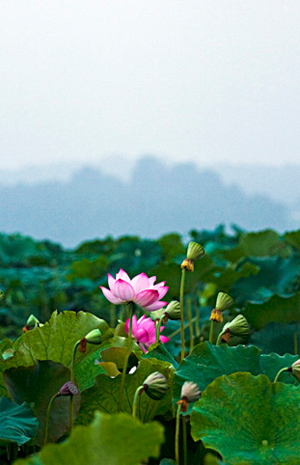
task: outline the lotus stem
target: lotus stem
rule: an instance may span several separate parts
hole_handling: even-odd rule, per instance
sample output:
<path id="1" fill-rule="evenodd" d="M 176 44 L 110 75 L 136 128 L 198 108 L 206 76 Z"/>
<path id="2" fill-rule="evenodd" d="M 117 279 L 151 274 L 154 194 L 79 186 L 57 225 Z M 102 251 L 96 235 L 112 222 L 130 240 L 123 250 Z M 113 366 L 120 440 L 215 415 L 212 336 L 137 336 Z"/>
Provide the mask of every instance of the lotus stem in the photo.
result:
<path id="1" fill-rule="evenodd" d="M 116 309 L 114 304 L 111 304 L 110 309 L 110 325 L 112 329 L 115 325 L 116 321 Z"/>
<path id="2" fill-rule="evenodd" d="M 209 342 L 213 344 L 213 340 L 214 328 L 214 322 L 215 321 L 211 320 L 210 328 L 209 337 Z"/>
<path id="3" fill-rule="evenodd" d="M 133 303 L 129 301 L 128 305 L 129 309 L 129 320 L 130 318 L 129 325 L 128 344 L 128 348 L 124 361 L 122 373 L 120 389 L 119 394 L 118 407 L 118 411 L 119 413 L 122 409 L 123 394 L 125 383 L 126 375 L 128 364 L 129 357 L 131 353 L 132 331 L 132 325 L 133 307 Z"/>
<path id="4" fill-rule="evenodd" d="M 176 465 L 180 465 L 179 458 L 179 442 L 180 424 L 180 419 L 181 405 L 178 405 L 176 416 L 176 420 L 175 439 L 175 457 Z"/>
<path id="5" fill-rule="evenodd" d="M 182 270 L 181 278 L 180 291 L 180 311 L 181 331 L 181 361 L 183 361 L 185 356 L 185 344 L 184 325 L 184 307 L 183 303 L 184 295 L 185 273 L 186 271 L 184 267 Z"/>
<path id="6" fill-rule="evenodd" d="M 190 337 L 190 349 L 189 353 L 191 353 L 194 347 L 194 337 L 193 324 L 192 317 L 191 302 L 191 298 L 189 297 L 187 297 L 187 317 L 189 321 Z"/>
<path id="7" fill-rule="evenodd" d="M 80 340 L 78 340 L 74 345 L 72 354 L 71 369 L 71 377 L 70 381 L 75 384 L 75 363 L 77 347 L 79 346 L 80 342 Z M 70 434 L 72 433 L 73 425 L 74 412 L 73 403 L 73 396 L 71 396 L 70 399 Z"/>
<path id="8" fill-rule="evenodd" d="M 278 380 L 280 376 L 283 372 L 289 371 L 289 367 L 284 367 L 286 368 L 282 368 L 281 371 L 280 369 L 276 376 L 274 382 L 274 383 L 278 382 Z"/>
<path id="9" fill-rule="evenodd" d="M 169 340 L 170 339 L 174 337 L 181 332 L 181 328 L 178 328 L 178 329 L 174 331 L 174 332 L 169 335 L 168 336 Z M 188 323 L 184 326 L 184 330 L 185 329 L 189 328 L 190 323 Z M 195 316 L 192 320 L 192 322 L 195 322 L 196 321 L 196 317 Z"/>
<path id="10" fill-rule="evenodd" d="M 143 385 L 141 385 L 136 389 L 133 401 L 132 413 L 132 417 L 135 418 L 136 418 L 136 414 L 138 399 L 140 395 L 141 395 L 144 390 L 145 389 Z"/>
<path id="11" fill-rule="evenodd" d="M 200 309 L 196 304 L 195 309 L 196 316 L 195 325 L 196 338 L 200 337 L 201 332 L 200 327 Z"/>
<path id="12" fill-rule="evenodd" d="M 294 354 L 297 355 L 298 353 L 298 326 L 296 323 L 296 326 L 294 334 Z"/>
<path id="13" fill-rule="evenodd" d="M 49 422 L 50 412 L 52 405 L 53 402 L 56 397 L 57 397 L 58 393 L 57 393 L 53 395 L 49 402 L 46 414 L 45 430 L 44 441 L 44 446 L 46 445 L 48 438 L 48 434 Z"/>
<path id="14" fill-rule="evenodd" d="M 186 416 L 182 416 L 182 422 L 183 440 L 183 445 L 184 461 L 184 465 L 187 465 L 187 431 Z"/>

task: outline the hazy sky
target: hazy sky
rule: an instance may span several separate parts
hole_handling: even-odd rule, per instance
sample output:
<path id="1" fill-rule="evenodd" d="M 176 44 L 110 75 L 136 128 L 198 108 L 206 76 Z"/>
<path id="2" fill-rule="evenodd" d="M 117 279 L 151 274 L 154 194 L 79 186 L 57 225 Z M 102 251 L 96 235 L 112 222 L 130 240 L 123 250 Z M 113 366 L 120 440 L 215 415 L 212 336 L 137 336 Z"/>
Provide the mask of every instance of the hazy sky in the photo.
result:
<path id="1" fill-rule="evenodd" d="M 111 154 L 123 154 L 133 159 L 145 154 L 161 155 L 167 160 L 196 161 L 200 164 L 255 162 L 278 164 L 289 162 L 299 163 L 300 131 L 300 4 L 299 0 L 51 0 L 0 0 L 0 140 L 1 168 L 13 168 L 27 165 L 74 161 L 95 162 Z"/>

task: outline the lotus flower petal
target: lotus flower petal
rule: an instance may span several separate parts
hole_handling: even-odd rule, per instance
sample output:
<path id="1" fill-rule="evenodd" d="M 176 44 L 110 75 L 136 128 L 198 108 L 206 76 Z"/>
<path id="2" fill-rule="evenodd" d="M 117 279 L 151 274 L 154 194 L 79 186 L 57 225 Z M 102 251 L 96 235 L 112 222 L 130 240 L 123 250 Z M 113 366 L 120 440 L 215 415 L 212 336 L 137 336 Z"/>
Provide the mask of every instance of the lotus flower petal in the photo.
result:
<path id="1" fill-rule="evenodd" d="M 115 291 L 115 280 L 116 282 L 115 278 L 113 278 L 109 273 L 108 276 L 108 283 L 109 287 L 113 294 Z"/>
<path id="2" fill-rule="evenodd" d="M 156 289 L 159 293 L 159 299 L 163 298 L 166 294 L 169 288 L 168 286 L 163 286 L 161 287 L 157 289 Z"/>
<path id="3" fill-rule="evenodd" d="M 115 295 L 124 302 L 128 302 L 133 301 L 134 297 L 135 297 L 135 293 L 133 288 L 132 285 L 122 279 L 118 279 L 115 283 Z"/>
<path id="4" fill-rule="evenodd" d="M 120 269 L 120 270 L 116 275 L 116 280 L 121 279 L 125 281 L 130 283 L 131 281 L 127 273 L 122 269 Z"/>
<path id="5" fill-rule="evenodd" d="M 123 301 L 115 295 L 109 290 L 102 286 L 100 286 L 101 289 L 104 295 L 107 299 L 108 300 L 112 303 L 116 305 L 123 303 Z"/>
<path id="6" fill-rule="evenodd" d="M 140 291 L 135 298 L 135 303 L 143 308 L 148 306 L 152 304 L 158 300 L 159 296 L 159 295 L 158 291 L 150 289 Z"/>
<path id="7" fill-rule="evenodd" d="M 147 289 L 149 289 L 150 285 L 150 281 L 146 274 L 145 273 L 141 273 L 133 278 L 131 282 L 136 294 L 137 294 L 141 291 Z"/>
<path id="8" fill-rule="evenodd" d="M 167 305 L 167 302 L 162 301 L 158 301 L 146 307 L 143 307 L 144 311 L 155 311 L 160 309 Z"/>
<path id="9" fill-rule="evenodd" d="M 136 315 L 133 315 L 132 335 L 140 346 L 142 350 L 146 353 L 149 346 L 155 343 L 156 339 L 156 335 L 155 324 L 150 318 L 146 318 L 144 314 L 139 320 L 136 320 Z M 169 339 L 165 336 L 160 335 L 160 341 L 163 343 L 167 342 Z M 125 331 L 128 335 L 129 329 L 129 317 L 125 324 Z M 164 327 L 161 327 L 161 331 L 162 331 Z"/>

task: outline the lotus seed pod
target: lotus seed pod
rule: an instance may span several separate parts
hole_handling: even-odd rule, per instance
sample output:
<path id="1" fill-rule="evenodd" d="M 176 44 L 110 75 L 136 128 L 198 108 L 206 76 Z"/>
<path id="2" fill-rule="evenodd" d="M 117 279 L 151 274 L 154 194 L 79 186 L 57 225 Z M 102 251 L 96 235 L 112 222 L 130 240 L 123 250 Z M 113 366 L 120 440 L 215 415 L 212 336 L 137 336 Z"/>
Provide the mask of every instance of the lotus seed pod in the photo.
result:
<path id="1" fill-rule="evenodd" d="M 219 292 L 217 297 L 216 304 L 216 309 L 223 311 L 227 309 L 232 305 L 234 301 L 228 294 L 221 292 Z"/>
<path id="2" fill-rule="evenodd" d="M 237 315 L 232 321 L 225 324 L 222 331 L 223 334 L 227 332 L 228 333 L 232 336 L 239 337 L 242 341 L 243 342 L 247 342 L 250 336 L 250 330 L 249 325 L 246 319 L 243 315 Z M 228 341 L 223 341 L 226 342 Z"/>
<path id="3" fill-rule="evenodd" d="M 144 388 L 144 390 L 146 393 L 151 399 L 158 400 L 162 399 L 165 395 L 168 389 L 168 383 L 166 377 L 162 374 L 158 372 L 153 372 L 146 378 L 143 384 Z"/>
<path id="4" fill-rule="evenodd" d="M 195 242 L 191 241 L 188 245 L 187 255 L 187 259 L 195 261 L 205 255 L 205 251 L 203 247 L 199 244 Z"/>
<path id="5" fill-rule="evenodd" d="M 300 359 L 297 360 L 297 361 L 293 363 L 291 367 L 291 371 L 294 377 L 300 382 Z"/>
<path id="6" fill-rule="evenodd" d="M 166 313 L 166 309 L 164 308 L 160 309 L 159 310 L 150 312 L 150 318 L 153 320 L 151 321 L 156 321 L 161 319 L 165 314 Z"/>
<path id="7" fill-rule="evenodd" d="M 186 381 L 183 385 L 181 391 L 181 397 L 177 404 L 182 406 L 181 407 L 181 411 L 183 412 L 187 412 L 188 406 L 189 403 L 197 401 L 200 398 L 201 394 L 201 390 L 200 392 L 198 385 L 191 381 Z"/>
<path id="8" fill-rule="evenodd" d="M 57 395 L 58 396 L 72 396 L 78 394 L 79 391 L 77 387 L 73 382 L 69 381 L 68 381 L 61 387 Z"/>
<path id="9" fill-rule="evenodd" d="M 179 302 L 174 300 L 175 301 L 171 301 L 166 308 L 165 312 L 166 312 L 168 316 L 171 320 L 175 320 L 180 319 L 180 304 Z"/>
<path id="10" fill-rule="evenodd" d="M 87 343 L 94 344 L 101 344 L 102 340 L 101 335 L 101 333 L 99 329 L 95 329 L 91 331 L 85 336 L 85 338 Z"/>

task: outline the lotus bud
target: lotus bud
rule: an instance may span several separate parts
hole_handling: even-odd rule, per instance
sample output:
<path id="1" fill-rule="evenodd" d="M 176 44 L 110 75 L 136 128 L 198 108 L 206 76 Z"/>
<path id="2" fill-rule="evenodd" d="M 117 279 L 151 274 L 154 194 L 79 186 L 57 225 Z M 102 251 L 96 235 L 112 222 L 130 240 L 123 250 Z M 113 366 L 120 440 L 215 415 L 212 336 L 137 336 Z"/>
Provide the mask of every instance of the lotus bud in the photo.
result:
<path id="1" fill-rule="evenodd" d="M 168 383 L 166 377 L 162 374 L 156 371 L 156 372 L 151 373 L 145 380 L 143 384 L 143 389 L 146 393 L 151 399 L 158 400 L 162 399 L 165 395 L 168 389 Z"/>
<path id="2" fill-rule="evenodd" d="M 181 397 L 179 401 L 178 400 L 177 405 L 181 405 L 181 411 L 183 412 L 187 412 L 188 406 L 189 403 L 197 401 L 200 397 L 201 396 L 201 392 L 198 387 L 195 383 L 190 381 L 186 381 L 183 385 L 181 391 Z"/>
<path id="3" fill-rule="evenodd" d="M 195 271 L 194 270 L 194 261 L 204 256 L 205 252 L 204 248 L 199 244 L 195 242 L 191 241 L 188 246 L 187 255 L 186 259 L 184 259 L 181 265 L 181 268 L 191 272 Z"/>
<path id="4" fill-rule="evenodd" d="M 225 324 L 222 331 L 220 336 L 221 342 L 229 343 L 231 336 L 240 338 L 242 343 L 247 342 L 250 336 L 250 329 L 248 323 L 246 319 L 243 315 L 237 315 L 232 321 Z"/>
<path id="5" fill-rule="evenodd" d="M 300 382 L 300 359 L 297 360 L 297 361 L 293 363 L 289 371 L 291 371 L 291 372 L 296 379 Z"/>
<path id="6" fill-rule="evenodd" d="M 69 381 L 68 381 L 61 387 L 57 395 L 57 397 L 62 396 L 72 396 L 78 394 L 79 391 L 77 387 L 73 382 Z"/>

